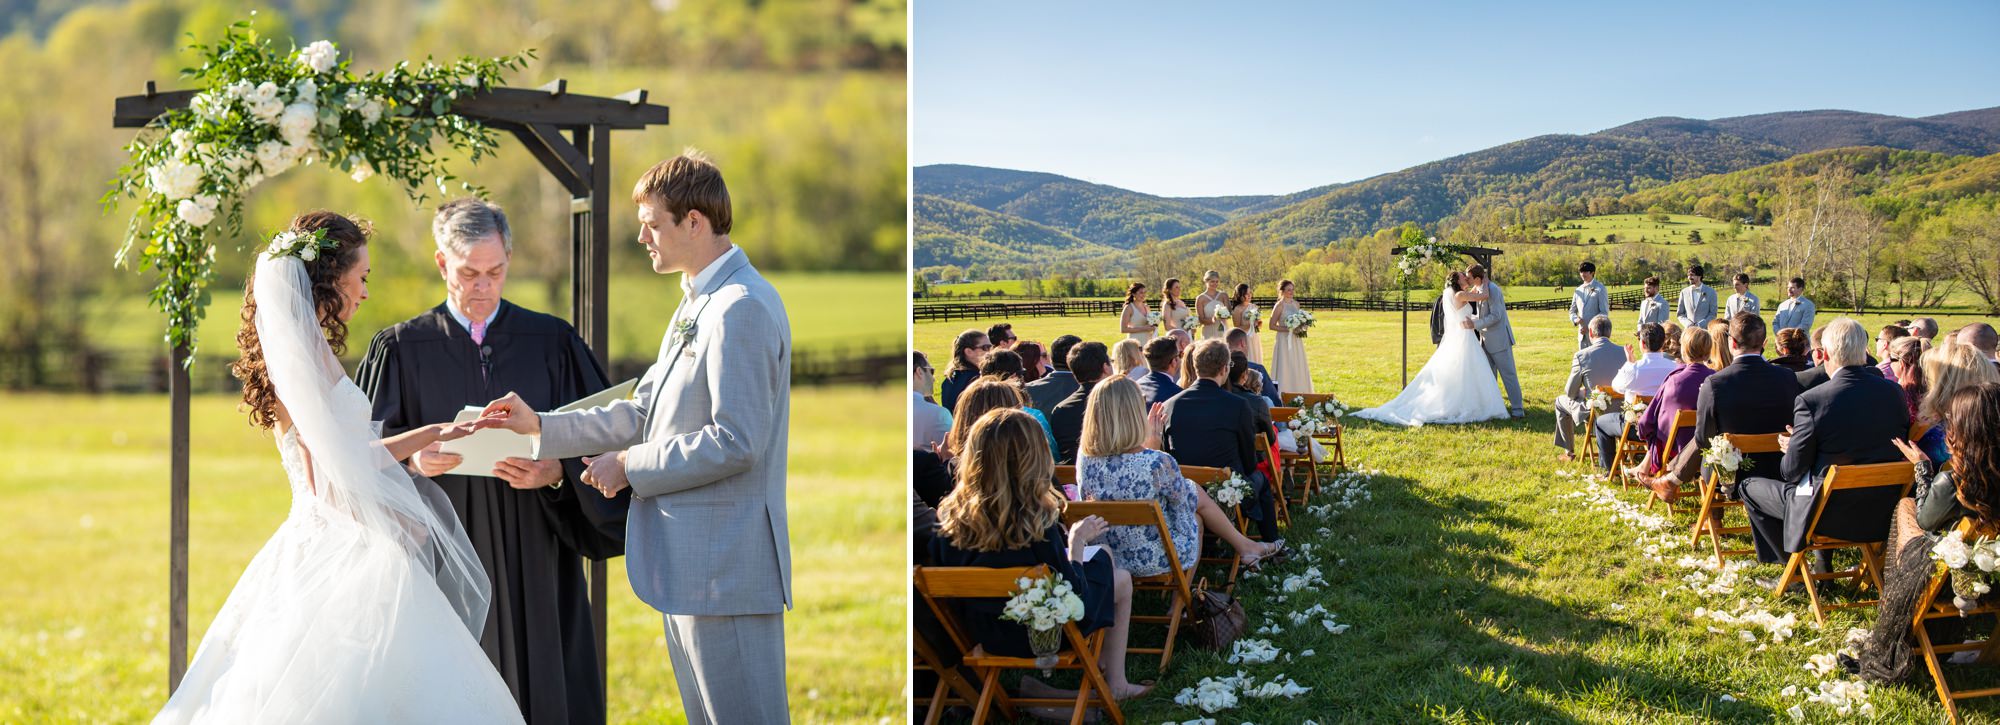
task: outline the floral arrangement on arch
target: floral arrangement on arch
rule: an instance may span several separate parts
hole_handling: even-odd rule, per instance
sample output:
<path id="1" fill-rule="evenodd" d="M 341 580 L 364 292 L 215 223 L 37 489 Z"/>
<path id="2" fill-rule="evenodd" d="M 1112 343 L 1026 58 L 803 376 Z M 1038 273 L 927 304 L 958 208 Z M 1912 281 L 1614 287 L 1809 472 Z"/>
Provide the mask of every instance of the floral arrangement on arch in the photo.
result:
<path id="1" fill-rule="evenodd" d="M 102 201 L 108 208 L 124 197 L 139 201 L 115 262 L 122 268 L 134 259 L 158 272 L 150 300 L 168 316 L 167 343 L 193 350 L 195 330 L 205 311 L 216 252 L 212 235 L 235 236 L 241 229 L 241 199 L 261 183 L 297 166 L 323 163 L 361 181 L 378 174 L 397 180 L 421 204 L 427 184 L 444 193 L 454 177 L 446 171 L 440 144 L 476 162 L 498 145 L 494 132 L 479 122 L 449 112 L 454 100 L 497 84 L 505 71 L 519 70 L 535 55 L 530 49 L 514 56 L 400 63 L 388 70 L 356 75 L 329 40 L 281 52 L 269 38 L 260 38 L 247 21 L 231 25 L 216 45 L 190 45 L 200 63 L 182 71 L 199 89 L 186 108 L 164 112 L 125 147 L 130 157 Z M 461 182 L 461 188 L 478 194 L 479 188 Z"/>
<path id="2" fill-rule="evenodd" d="M 1405 278 L 1413 276 L 1423 269 L 1433 264 L 1454 265 L 1466 254 L 1468 247 L 1438 241 L 1437 237 L 1429 237 L 1423 242 L 1405 245 L 1397 260 L 1398 275 Z"/>

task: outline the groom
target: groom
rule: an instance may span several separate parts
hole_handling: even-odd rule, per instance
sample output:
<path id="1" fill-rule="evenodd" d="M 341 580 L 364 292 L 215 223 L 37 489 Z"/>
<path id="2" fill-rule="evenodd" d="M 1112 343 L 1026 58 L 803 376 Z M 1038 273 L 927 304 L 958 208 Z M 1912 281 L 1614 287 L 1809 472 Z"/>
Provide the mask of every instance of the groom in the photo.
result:
<path id="1" fill-rule="evenodd" d="M 582 481 L 609 496 L 629 487 L 632 493 L 626 543 L 629 580 L 639 598 L 664 614 L 666 639 L 687 719 L 695 725 L 788 722 L 782 613 L 791 606 L 785 471 L 789 414 L 790 328 L 781 299 L 728 237 L 732 224 L 730 200 L 719 169 L 698 152 L 690 151 L 648 169 L 634 189 L 640 235 L 657 274 L 680 272 L 683 297 L 668 327 L 658 360 L 642 378 L 633 398 L 582 412 L 538 413 L 512 393 L 486 407 L 489 424 L 540 437 L 542 458 L 592 455 Z"/>
<path id="2" fill-rule="evenodd" d="M 1518 379 L 1512 348 L 1515 343 L 1501 290 L 1498 285 L 1489 283 L 1486 269 L 1483 265 L 1474 263 L 1465 272 L 1475 285 L 1485 285 L 1490 299 L 1482 303 L 1474 303 L 1474 316 L 1463 323 L 1463 327 L 1477 331 L 1489 363 L 1504 384 L 1509 397 L 1509 413 L 1512 418 L 1525 418 L 1521 389 Z"/>

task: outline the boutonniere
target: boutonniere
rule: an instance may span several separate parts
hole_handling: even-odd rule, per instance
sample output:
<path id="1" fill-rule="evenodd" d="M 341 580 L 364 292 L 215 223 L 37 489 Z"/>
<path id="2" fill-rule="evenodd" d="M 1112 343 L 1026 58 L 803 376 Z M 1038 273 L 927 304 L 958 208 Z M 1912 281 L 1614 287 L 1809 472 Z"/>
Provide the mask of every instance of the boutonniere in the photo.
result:
<path id="1" fill-rule="evenodd" d="M 696 335 L 696 324 L 694 319 L 686 319 L 679 322 L 676 327 L 675 333 L 679 346 L 685 350 L 694 340 Z"/>

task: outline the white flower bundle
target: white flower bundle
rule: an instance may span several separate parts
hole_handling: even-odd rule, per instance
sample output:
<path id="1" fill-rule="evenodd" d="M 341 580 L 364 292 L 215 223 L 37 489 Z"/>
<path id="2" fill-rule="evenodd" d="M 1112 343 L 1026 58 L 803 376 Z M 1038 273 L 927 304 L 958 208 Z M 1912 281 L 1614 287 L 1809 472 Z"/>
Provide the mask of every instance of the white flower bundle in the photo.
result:
<path id="1" fill-rule="evenodd" d="M 1954 530 L 1943 537 L 1931 548 L 1930 557 L 1944 566 L 1951 574 L 1954 594 L 1966 599 L 1976 599 L 1991 592 L 1995 581 L 2000 579 L 1996 572 L 2000 567 L 2000 539 L 1982 536 L 1970 543 L 1966 542 L 1963 531 Z"/>
<path id="2" fill-rule="evenodd" d="M 1632 398 L 1627 398 L 1624 403 L 1623 408 L 1623 413 L 1628 421 L 1635 419 L 1643 414 L 1648 406 L 1648 404 Z"/>
<path id="3" fill-rule="evenodd" d="M 1024 577 L 1016 581 L 1021 590 L 1010 598 L 1003 608 L 1001 619 L 1019 623 L 1035 631 L 1045 631 L 1055 629 L 1067 623 L 1081 620 L 1085 613 L 1083 602 L 1066 579 L 1056 573 L 1040 578 Z"/>
<path id="4" fill-rule="evenodd" d="M 1239 505 L 1250 491 L 1250 484 L 1238 473 L 1232 472 L 1230 478 L 1208 489 L 1209 496 L 1219 505 L 1226 507 Z"/>
<path id="5" fill-rule="evenodd" d="M 1146 318 L 1148 325 L 1155 327 L 1159 326 L 1163 316 L 1161 312 L 1154 311 L 1156 312 L 1148 312 Z"/>
<path id="6" fill-rule="evenodd" d="M 1727 435 L 1716 435 L 1710 441 L 1710 445 L 1702 454 L 1703 462 L 1711 468 L 1733 480 L 1735 472 L 1751 467 L 1751 461 L 1729 441 Z"/>
<path id="7" fill-rule="evenodd" d="M 1209 311 L 1211 317 L 1219 319 L 1228 317 L 1229 313 L 1228 307 L 1224 303 L 1217 301 L 1210 306 Z"/>
<path id="8" fill-rule="evenodd" d="M 1301 309 L 1287 315 L 1284 320 L 1284 324 L 1289 328 L 1295 336 L 1304 337 L 1316 321 L 1314 315 L 1309 311 Z"/>
<path id="9" fill-rule="evenodd" d="M 1179 326 L 1180 329 L 1192 332 L 1196 331 L 1202 326 L 1198 316 L 1191 314 L 1181 319 Z"/>
<path id="10" fill-rule="evenodd" d="M 1602 390 L 1593 390 L 1588 397 L 1588 406 L 1591 411 L 1606 411 L 1610 409 L 1611 405 L 1610 395 Z"/>

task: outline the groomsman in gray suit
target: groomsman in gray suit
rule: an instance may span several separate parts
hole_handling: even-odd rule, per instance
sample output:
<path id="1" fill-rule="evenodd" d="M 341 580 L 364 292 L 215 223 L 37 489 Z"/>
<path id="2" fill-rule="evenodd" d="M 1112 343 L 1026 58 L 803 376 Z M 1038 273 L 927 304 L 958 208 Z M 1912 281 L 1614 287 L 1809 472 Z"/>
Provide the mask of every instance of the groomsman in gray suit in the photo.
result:
<path id="1" fill-rule="evenodd" d="M 1679 293 L 1675 310 L 1677 320 L 1684 329 L 1699 326 L 1705 327 L 1715 316 L 1717 311 L 1717 295 L 1715 290 L 1703 281 L 1704 269 L 1698 265 L 1691 265 L 1687 271 L 1688 286 Z"/>
<path id="2" fill-rule="evenodd" d="M 1732 280 L 1734 293 L 1726 300 L 1724 321 L 1733 321 L 1738 313 L 1745 312 L 1755 315 L 1761 315 L 1761 300 L 1748 289 L 1751 281 L 1748 274 L 1738 272 Z"/>
<path id="3" fill-rule="evenodd" d="M 682 300 L 671 318 L 659 356 L 630 399 L 583 411 L 539 414 L 513 394 L 487 405 L 485 416 L 494 425 L 541 438 L 540 456 L 550 459 L 592 454 L 582 480 L 608 496 L 629 487 L 632 492 L 626 544 L 629 581 L 640 599 L 664 614 L 665 637 L 687 719 L 697 725 L 788 722 L 783 614 L 791 605 L 786 485 L 791 343 L 788 319 L 780 297 L 730 240 L 731 204 L 720 170 L 693 150 L 652 167 L 640 178 L 633 195 L 641 228 L 638 240 L 648 251 L 655 273 L 681 273 Z"/>
<path id="4" fill-rule="evenodd" d="M 1562 462 L 1574 461 L 1574 432 L 1580 422 L 1592 419 L 1588 401 L 1591 393 L 1599 385 L 1610 385 L 1626 361 L 1626 351 L 1610 342 L 1612 324 L 1608 316 L 1600 314 L 1590 319 L 1585 327 L 1590 335 L 1590 344 L 1573 354 L 1572 367 L 1562 395 L 1555 399 L 1556 423 L 1554 444 L 1566 451 L 1557 458 Z"/>
<path id="5" fill-rule="evenodd" d="M 1644 281 L 1645 298 L 1640 302 L 1638 322 L 1635 326 L 1635 331 L 1643 329 L 1647 324 L 1658 324 L 1664 326 L 1669 318 L 1669 307 L 1662 294 L 1660 281 L 1657 276 L 1648 276 Z"/>
<path id="6" fill-rule="evenodd" d="M 1508 393 L 1510 418 L 1525 418 L 1525 412 L 1512 349 L 1515 341 L 1507 315 L 1501 288 L 1488 280 L 1486 268 L 1479 264 L 1474 264 L 1465 271 L 1475 284 L 1485 285 L 1490 299 L 1475 304 L 1474 317 L 1463 322 L 1465 327 L 1476 331 L 1493 370 L 1498 374 Z"/>
<path id="7" fill-rule="evenodd" d="M 1608 317 L 1610 312 L 1609 299 L 1605 286 L 1596 280 L 1594 263 L 1586 261 L 1579 265 L 1579 272 L 1582 282 L 1573 292 L 1569 310 L 1569 320 L 1578 332 L 1578 345 L 1581 349 L 1590 345 L 1589 323 L 1598 316 Z"/>
<path id="8" fill-rule="evenodd" d="M 1809 333 L 1812 329 L 1816 315 L 1816 306 L 1810 299 L 1803 296 L 1803 287 L 1805 283 L 1802 277 L 1792 277 L 1787 286 L 1787 299 L 1779 304 L 1772 326 L 1773 330 L 1798 329 Z"/>

